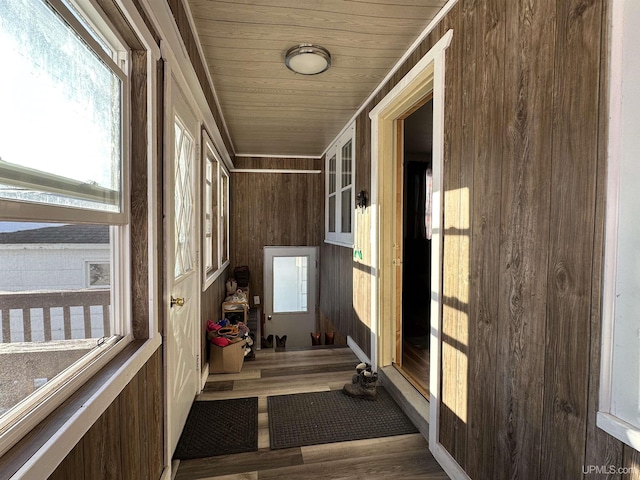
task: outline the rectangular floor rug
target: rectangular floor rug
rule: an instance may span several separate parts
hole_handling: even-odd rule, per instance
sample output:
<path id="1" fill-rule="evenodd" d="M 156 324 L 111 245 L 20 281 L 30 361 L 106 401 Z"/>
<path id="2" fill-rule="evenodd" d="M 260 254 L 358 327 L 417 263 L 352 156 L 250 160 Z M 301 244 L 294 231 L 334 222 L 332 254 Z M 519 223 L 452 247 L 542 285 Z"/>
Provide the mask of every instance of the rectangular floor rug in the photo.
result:
<path id="1" fill-rule="evenodd" d="M 191 409 L 181 436 L 173 458 L 182 460 L 208 457 L 254 451 L 258 451 L 258 397 L 209 401 L 195 401 Z"/>
<path id="2" fill-rule="evenodd" d="M 419 432 L 382 386 L 378 387 L 377 399 L 373 401 L 349 397 L 339 390 L 268 397 L 268 417 L 271 449 L 281 449 L 302 446 L 391 436 Z"/>

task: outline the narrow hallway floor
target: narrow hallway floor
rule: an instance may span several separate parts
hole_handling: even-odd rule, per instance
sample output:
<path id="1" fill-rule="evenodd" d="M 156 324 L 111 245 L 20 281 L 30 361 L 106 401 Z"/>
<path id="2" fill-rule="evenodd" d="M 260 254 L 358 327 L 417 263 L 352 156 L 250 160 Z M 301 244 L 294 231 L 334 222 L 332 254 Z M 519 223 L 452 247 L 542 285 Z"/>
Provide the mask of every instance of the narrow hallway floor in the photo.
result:
<path id="1" fill-rule="evenodd" d="M 353 441 L 274 450 L 270 450 L 267 405 L 267 396 L 336 390 L 351 381 L 355 366 L 359 361 L 349 348 L 314 347 L 306 350 L 275 351 L 271 349 L 257 351 L 255 360 L 246 361 L 240 373 L 210 375 L 205 388 L 195 401 L 253 397 L 258 397 L 258 451 L 252 452 L 181 461 L 175 476 L 176 480 L 210 480 L 315 479 L 448 479 L 429 451 L 426 440 L 419 433 Z"/>

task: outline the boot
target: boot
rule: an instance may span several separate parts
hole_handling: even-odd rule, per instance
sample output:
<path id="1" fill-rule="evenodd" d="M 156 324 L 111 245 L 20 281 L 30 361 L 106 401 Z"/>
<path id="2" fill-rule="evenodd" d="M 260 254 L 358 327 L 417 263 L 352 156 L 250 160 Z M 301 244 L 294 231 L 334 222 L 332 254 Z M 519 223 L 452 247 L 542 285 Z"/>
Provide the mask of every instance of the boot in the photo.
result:
<path id="1" fill-rule="evenodd" d="M 358 383 L 357 382 L 359 377 L 362 372 L 366 370 L 371 371 L 371 365 L 363 362 L 356 366 L 356 372 L 357 373 L 352 376 L 352 384 Z"/>
<path id="2" fill-rule="evenodd" d="M 334 344 L 335 336 L 335 332 L 326 332 L 325 335 L 325 345 L 332 345 Z"/>
<path id="3" fill-rule="evenodd" d="M 310 335 L 311 335 L 312 345 L 313 346 L 321 345 L 321 333 L 319 332 L 311 332 Z"/>
<path id="4" fill-rule="evenodd" d="M 377 380 L 377 374 L 366 370 L 363 370 L 359 376 L 356 383 L 346 384 L 343 387 L 343 393 L 351 397 L 370 400 L 375 400 L 377 396 L 376 384 Z"/>
<path id="5" fill-rule="evenodd" d="M 264 349 L 268 349 L 273 348 L 273 335 L 271 334 L 266 338 L 262 337 L 261 340 L 261 348 Z"/>

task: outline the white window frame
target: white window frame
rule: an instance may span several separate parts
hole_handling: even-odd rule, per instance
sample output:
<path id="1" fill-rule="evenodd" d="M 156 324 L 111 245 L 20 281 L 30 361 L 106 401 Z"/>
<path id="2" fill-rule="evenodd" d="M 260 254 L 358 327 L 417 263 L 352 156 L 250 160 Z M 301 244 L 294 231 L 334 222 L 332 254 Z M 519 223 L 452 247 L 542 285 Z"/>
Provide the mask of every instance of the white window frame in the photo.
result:
<path id="1" fill-rule="evenodd" d="M 219 258 L 222 263 L 221 268 L 223 271 L 230 263 L 230 237 L 229 233 L 230 219 L 230 175 L 228 170 L 225 165 L 221 161 L 219 170 L 220 174 L 219 179 L 219 225 L 221 225 L 219 237 Z"/>
<path id="2" fill-rule="evenodd" d="M 637 324 L 637 318 L 625 318 L 620 309 L 616 311 L 619 301 L 634 301 L 627 292 L 619 300 L 620 288 L 617 284 L 618 265 L 634 261 L 628 254 L 619 255 L 619 238 L 625 238 L 619 233 L 628 225 L 625 220 L 620 218 L 620 209 L 627 206 L 622 199 L 623 187 L 636 190 L 639 185 L 638 179 L 637 153 L 640 149 L 640 138 L 636 135 L 640 125 L 640 93 L 635 86 L 640 78 L 640 60 L 635 53 L 635 47 L 640 41 L 640 32 L 635 26 L 640 20 L 640 6 L 636 0 L 622 0 L 611 3 L 611 19 L 609 120 L 609 131 L 607 177 L 607 196 L 604 267 L 599 411 L 597 415 L 597 426 L 629 446 L 640 451 L 640 428 L 627 422 L 616 415 L 616 402 L 630 400 L 640 405 L 640 391 L 632 399 L 620 398 L 621 393 L 614 390 L 613 380 L 615 371 L 614 354 L 617 348 L 614 335 L 616 326 Z M 635 179 L 636 185 L 631 187 L 621 180 Z M 640 254 L 636 249 L 632 257 L 638 258 Z"/>
<path id="3" fill-rule="evenodd" d="M 340 135 L 326 152 L 325 163 L 325 243 L 328 243 L 353 248 L 355 223 L 355 177 L 356 153 L 355 122 L 352 122 Z M 342 187 L 342 147 L 346 145 L 351 140 L 351 182 L 348 186 Z M 351 231 L 347 232 L 342 232 L 342 191 L 351 190 L 351 201 L 350 218 Z M 329 166 L 331 159 L 336 156 L 335 189 L 333 193 L 330 193 L 331 184 L 330 186 Z M 329 201 L 330 197 L 335 195 L 335 231 L 330 231 Z"/>
<path id="4" fill-rule="evenodd" d="M 87 44 L 122 80 L 121 143 L 122 147 L 121 170 L 121 213 L 114 213 L 4 199 L 0 199 L 0 221 L 27 221 L 47 223 L 57 222 L 74 223 L 98 223 L 110 225 L 111 261 L 111 306 L 114 333 L 109 339 L 80 359 L 58 376 L 19 403 L 6 413 L 0 424 L 0 456 L 6 452 L 117 355 L 133 340 L 131 320 L 130 286 L 130 266 L 131 262 L 129 218 L 130 206 L 129 174 L 130 130 L 129 124 L 130 100 L 130 86 L 128 76 L 128 64 L 129 52 L 106 18 L 87 1 L 81 0 L 73 4 L 82 3 L 82 11 L 92 12 L 84 18 L 96 32 L 109 29 L 106 35 L 113 50 L 114 58 L 109 57 L 105 51 L 75 16 L 60 0 L 46 0 Z"/>
<path id="5" fill-rule="evenodd" d="M 202 273 L 203 277 L 202 290 L 206 291 L 221 274 L 229 264 L 228 251 L 225 260 L 223 249 L 225 244 L 224 235 L 227 240 L 226 244 L 228 249 L 228 235 L 229 231 L 228 224 L 228 214 L 226 218 L 226 225 L 222 223 L 225 219 L 224 212 L 225 205 L 223 195 L 227 195 L 226 201 L 228 206 L 228 172 L 208 132 L 203 128 L 202 155 L 202 239 Z M 213 206 L 213 198 L 207 198 L 206 194 L 207 188 L 206 168 L 208 163 L 212 164 L 213 175 L 216 183 L 216 207 Z M 211 221 L 215 226 L 215 237 L 207 238 L 206 229 L 206 217 L 207 205 L 210 201 Z M 212 265 L 208 266 L 206 260 L 209 248 L 218 255 L 213 260 Z M 226 181 L 226 187 L 223 189 L 223 181 Z"/>

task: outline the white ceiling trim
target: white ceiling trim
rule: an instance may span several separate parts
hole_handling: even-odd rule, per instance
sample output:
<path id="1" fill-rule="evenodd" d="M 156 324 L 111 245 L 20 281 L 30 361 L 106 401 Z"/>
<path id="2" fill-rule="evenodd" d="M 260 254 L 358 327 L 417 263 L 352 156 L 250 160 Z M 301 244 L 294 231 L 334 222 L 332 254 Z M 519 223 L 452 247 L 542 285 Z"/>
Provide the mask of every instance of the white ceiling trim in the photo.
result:
<path id="1" fill-rule="evenodd" d="M 238 169 L 235 168 L 230 170 L 230 172 L 235 173 L 267 173 L 290 174 L 318 174 L 323 172 L 320 170 L 293 169 Z"/>
<path id="2" fill-rule="evenodd" d="M 235 156 L 241 158 L 254 158 L 258 157 L 258 158 L 291 159 L 308 159 L 317 160 L 322 158 L 322 156 L 304 155 L 292 155 L 288 154 L 284 155 L 280 155 L 268 154 L 269 155 L 261 154 L 237 154 L 236 152 Z"/>
<path id="3" fill-rule="evenodd" d="M 334 145 L 337 140 L 352 124 L 383 87 L 386 83 L 397 71 L 411 54 L 418 46 L 431 32 L 459 0 L 449 0 L 411 45 L 370 95 L 361 105 L 356 112 L 324 150 L 320 158 L 325 156 L 328 150 Z"/>

